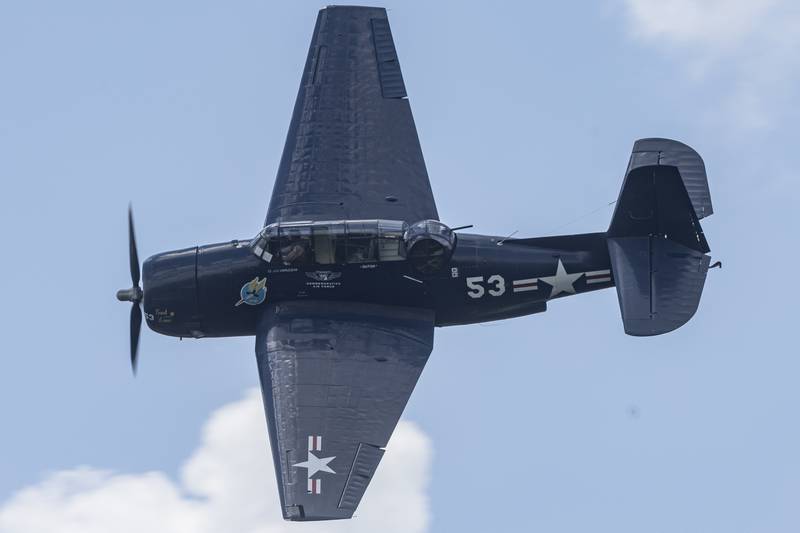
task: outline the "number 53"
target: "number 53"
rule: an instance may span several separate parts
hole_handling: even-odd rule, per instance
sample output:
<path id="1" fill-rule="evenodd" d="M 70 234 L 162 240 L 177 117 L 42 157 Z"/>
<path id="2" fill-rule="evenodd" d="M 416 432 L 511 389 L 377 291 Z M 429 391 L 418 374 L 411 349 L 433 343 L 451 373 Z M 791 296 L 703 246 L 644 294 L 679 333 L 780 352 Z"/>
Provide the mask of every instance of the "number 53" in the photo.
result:
<path id="1" fill-rule="evenodd" d="M 468 289 L 467 294 L 470 297 L 476 299 L 485 296 L 486 291 L 493 296 L 499 296 L 505 293 L 505 282 L 503 277 L 497 274 L 491 276 L 486 280 L 486 284 L 490 286 L 487 291 L 483 286 L 484 280 L 483 276 L 471 277 L 466 278 L 466 284 Z"/>

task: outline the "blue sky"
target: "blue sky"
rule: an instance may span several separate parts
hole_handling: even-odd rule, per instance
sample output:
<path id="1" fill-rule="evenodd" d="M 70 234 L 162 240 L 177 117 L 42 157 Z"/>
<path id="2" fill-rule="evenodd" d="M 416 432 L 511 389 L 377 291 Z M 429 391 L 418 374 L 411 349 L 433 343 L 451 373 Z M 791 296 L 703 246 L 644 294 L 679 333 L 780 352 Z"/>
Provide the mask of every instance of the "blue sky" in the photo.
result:
<path id="1" fill-rule="evenodd" d="M 650 136 L 674 137 L 695 147 L 706 160 L 716 214 L 703 222 L 715 258 L 725 266 L 710 273 L 698 314 L 688 325 L 669 335 L 645 339 L 624 336 L 613 290 L 553 302 L 546 314 L 486 325 L 437 329 L 436 347 L 405 414 L 405 420 L 355 521 L 314 527 L 316 531 L 422 531 L 797 532 L 800 528 L 799 363 L 795 346 L 798 181 L 797 174 L 800 7 L 789 0 L 608 0 L 580 3 L 388 2 L 390 20 L 441 217 L 449 225 L 475 224 L 477 232 L 530 236 L 604 230 L 635 138 Z M 319 2 L 6 2 L 0 9 L 0 218 L 3 240 L 0 318 L 0 532 L 147 529 L 146 518 L 164 531 L 283 531 L 291 528 L 280 521 L 261 414 L 251 391 L 257 382 L 252 338 L 180 342 L 143 331 L 138 378 L 131 378 L 127 350 L 128 306 L 115 302 L 114 290 L 128 285 L 125 208 L 133 201 L 141 256 L 189 245 L 253 236 L 263 222 Z"/>

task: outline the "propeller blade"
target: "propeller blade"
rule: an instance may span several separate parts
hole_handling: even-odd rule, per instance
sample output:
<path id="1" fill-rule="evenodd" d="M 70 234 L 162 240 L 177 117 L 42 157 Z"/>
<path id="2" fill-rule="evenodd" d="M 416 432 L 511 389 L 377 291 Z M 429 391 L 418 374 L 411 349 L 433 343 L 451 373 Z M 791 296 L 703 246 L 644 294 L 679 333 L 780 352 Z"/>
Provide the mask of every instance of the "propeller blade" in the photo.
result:
<path id="1" fill-rule="evenodd" d="M 129 204 L 128 217 L 129 243 L 129 255 L 131 276 L 133 287 L 138 287 L 140 280 L 140 270 L 134 230 L 132 210 L 132 206 Z"/>
<path id="2" fill-rule="evenodd" d="M 132 370 L 135 376 L 137 370 L 138 350 L 139 339 L 142 321 L 142 313 L 140 305 L 136 302 L 134 302 L 131 309 L 130 324 L 130 340 L 131 360 Z"/>

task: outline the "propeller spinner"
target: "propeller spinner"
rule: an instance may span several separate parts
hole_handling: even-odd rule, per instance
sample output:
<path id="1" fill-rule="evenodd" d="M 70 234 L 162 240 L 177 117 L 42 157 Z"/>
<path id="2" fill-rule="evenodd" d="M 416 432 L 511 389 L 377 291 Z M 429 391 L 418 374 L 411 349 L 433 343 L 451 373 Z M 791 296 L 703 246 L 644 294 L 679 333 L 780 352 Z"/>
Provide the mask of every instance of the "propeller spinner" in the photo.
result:
<path id="1" fill-rule="evenodd" d="M 116 297 L 120 301 L 128 301 L 132 302 L 130 321 L 130 351 L 132 370 L 135 375 L 137 366 L 137 356 L 139 339 L 142 321 L 142 316 L 141 303 L 143 296 L 143 290 L 139 287 L 140 279 L 140 269 L 134 231 L 132 209 L 129 205 L 128 214 L 129 252 L 130 268 L 132 284 L 131 288 L 117 291 Z"/>

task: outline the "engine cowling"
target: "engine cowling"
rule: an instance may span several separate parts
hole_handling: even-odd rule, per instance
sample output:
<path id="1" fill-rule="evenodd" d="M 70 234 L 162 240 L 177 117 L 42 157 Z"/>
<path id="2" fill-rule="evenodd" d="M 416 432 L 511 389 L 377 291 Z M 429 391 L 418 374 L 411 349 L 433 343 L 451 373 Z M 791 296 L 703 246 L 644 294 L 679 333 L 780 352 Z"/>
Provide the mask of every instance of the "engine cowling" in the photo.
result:
<path id="1" fill-rule="evenodd" d="M 456 242 L 456 235 L 447 225 L 435 220 L 424 220 L 408 226 L 404 234 L 408 260 L 415 269 L 424 274 L 429 274 L 441 270 L 449 261 L 453 253 Z"/>

